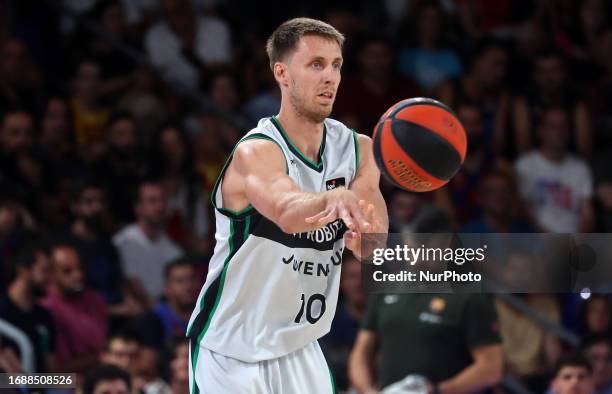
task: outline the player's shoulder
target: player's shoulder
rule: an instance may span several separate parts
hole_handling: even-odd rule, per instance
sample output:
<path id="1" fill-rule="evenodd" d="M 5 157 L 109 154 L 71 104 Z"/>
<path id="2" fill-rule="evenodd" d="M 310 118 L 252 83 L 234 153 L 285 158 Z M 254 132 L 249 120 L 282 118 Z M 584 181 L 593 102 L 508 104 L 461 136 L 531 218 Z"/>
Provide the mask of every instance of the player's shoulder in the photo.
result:
<path id="1" fill-rule="evenodd" d="M 258 122 L 257 126 L 252 129 L 243 136 L 237 143 L 234 149 L 233 154 L 234 160 L 240 163 L 252 163 L 255 161 L 262 160 L 270 162 L 274 162 L 275 159 L 284 160 L 284 154 L 280 145 L 274 136 L 273 130 L 274 126 L 270 118 L 263 118 Z"/>
<path id="2" fill-rule="evenodd" d="M 326 118 L 324 122 L 326 129 L 327 134 L 347 135 L 351 135 L 356 132 L 347 126 L 343 123 L 335 119 L 331 118 Z"/>

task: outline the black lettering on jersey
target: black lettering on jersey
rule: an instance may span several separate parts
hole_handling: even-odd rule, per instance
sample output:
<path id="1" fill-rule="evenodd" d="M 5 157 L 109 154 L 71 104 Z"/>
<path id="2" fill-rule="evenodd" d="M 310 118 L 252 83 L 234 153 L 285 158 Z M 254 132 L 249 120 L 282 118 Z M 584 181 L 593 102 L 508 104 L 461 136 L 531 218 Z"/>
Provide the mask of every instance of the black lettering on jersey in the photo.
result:
<path id="1" fill-rule="evenodd" d="M 339 219 L 319 229 L 303 233 L 289 234 L 285 233 L 273 222 L 258 213 L 254 213 L 251 217 L 251 234 L 257 236 L 278 242 L 290 248 L 309 248 L 324 251 L 332 250 L 335 242 L 341 239 L 344 234 L 346 227 L 343 221 Z"/>
<path id="2" fill-rule="evenodd" d="M 326 190 L 332 190 L 342 186 L 345 186 L 345 178 L 343 177 L 339 177 L 341 178 L 336 178 L 329 180 L 326 181 Z"/>

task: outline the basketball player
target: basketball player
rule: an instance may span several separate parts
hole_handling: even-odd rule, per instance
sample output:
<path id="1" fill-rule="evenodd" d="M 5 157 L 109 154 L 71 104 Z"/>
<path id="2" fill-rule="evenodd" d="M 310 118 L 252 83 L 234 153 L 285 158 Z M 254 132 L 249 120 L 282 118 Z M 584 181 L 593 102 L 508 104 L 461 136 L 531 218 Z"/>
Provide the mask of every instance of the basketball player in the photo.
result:
<path id="1" fill-rule="evenodd" d="M 379 172 L 374 162 L 370 138 L 356 134 L 341 123 L 327 118 L 331 112 L 341 77 L 343 35 L 326 23 L 314 19 L 298 18 L 283 23 L 268 40 L 267 47 L 271 68 L 283 94 L 279 116 L 261 119 L 256 127 L 240 140 L 223 168 L 212 193 L 212 201 L 216 211 L 216 246 L 209 267 L 209 272 L 188 326 L 187 335 L 190 339 L 190 377 L 191 393 L 334 393 L 333 380 L 317 340 L 329 331 L 337 304 L 341 257 L 345 246 L 359 256 L 361 233 L 386 233 L 388 224 L 386 206 L 379 189 Z"/>

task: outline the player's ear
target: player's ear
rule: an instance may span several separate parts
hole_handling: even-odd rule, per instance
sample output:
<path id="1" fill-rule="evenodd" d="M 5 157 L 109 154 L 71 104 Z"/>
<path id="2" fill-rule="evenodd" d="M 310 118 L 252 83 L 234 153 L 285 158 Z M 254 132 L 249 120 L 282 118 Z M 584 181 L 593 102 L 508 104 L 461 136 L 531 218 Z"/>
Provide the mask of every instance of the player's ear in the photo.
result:
<path id="1" fill-rule="evenodd" d="M 273 71 L 275 79 L 281 86 L 288 86 L 287 68 L 285 64 L 280 62 L 276 62 L 273 67 Z"/>

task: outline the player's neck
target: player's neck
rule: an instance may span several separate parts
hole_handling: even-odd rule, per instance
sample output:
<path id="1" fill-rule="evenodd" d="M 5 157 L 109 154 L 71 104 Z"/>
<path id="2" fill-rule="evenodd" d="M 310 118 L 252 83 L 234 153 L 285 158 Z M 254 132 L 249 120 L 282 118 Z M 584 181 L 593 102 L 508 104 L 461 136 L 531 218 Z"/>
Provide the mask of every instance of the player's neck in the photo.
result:
<path id="1" fill-rule="evenodd" d="M 324 124 L 310 121 L 292 111 L 284 109 L 281 105 L 281 110 L 276 117 L 286 134 L 299 151 L 309 159 L 316 163 L 318 162 L 318 157 L 323 135 L 324 128 Z"/>

